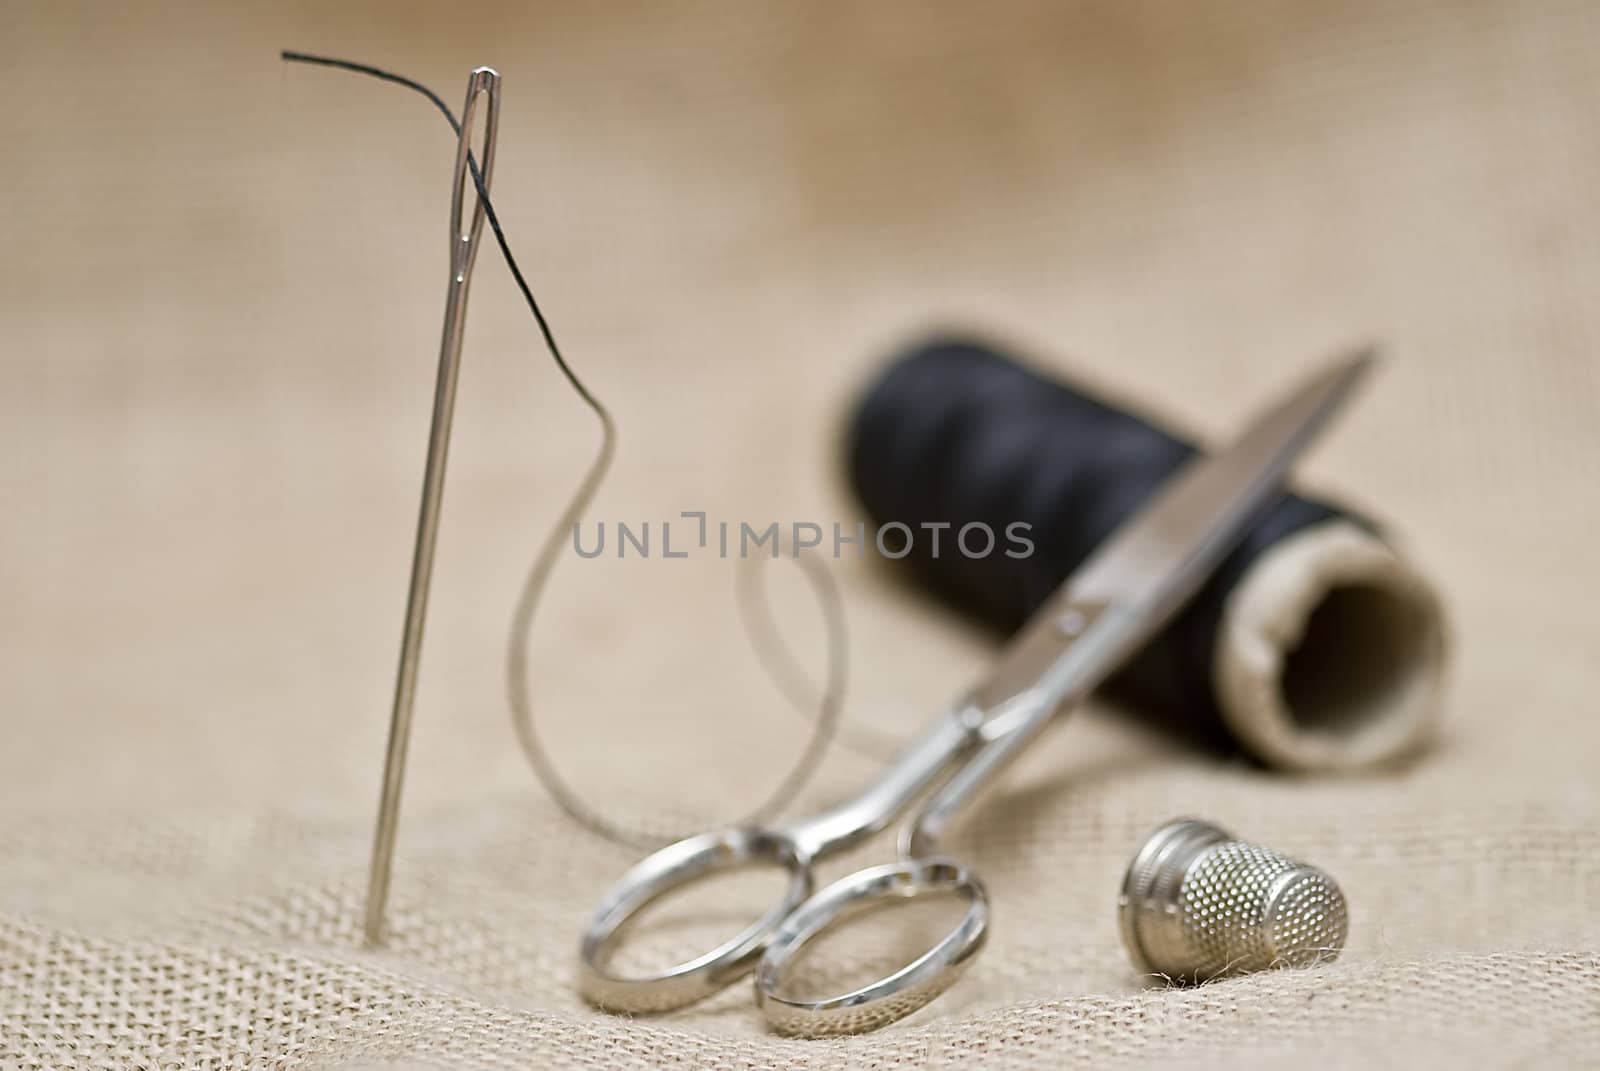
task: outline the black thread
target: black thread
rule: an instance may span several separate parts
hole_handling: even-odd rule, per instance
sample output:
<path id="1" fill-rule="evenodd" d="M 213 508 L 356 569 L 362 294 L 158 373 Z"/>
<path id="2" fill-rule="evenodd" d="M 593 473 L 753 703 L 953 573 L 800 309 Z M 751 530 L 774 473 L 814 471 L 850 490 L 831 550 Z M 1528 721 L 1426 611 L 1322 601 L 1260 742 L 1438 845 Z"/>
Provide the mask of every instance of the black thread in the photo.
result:
<path id="1" fill-rule="evenodd" d="M 468 164 L 478 196 L 505 263 L 537 323 L 548 352 L 571 387 L 595 414 L 602 427 L 602 442 L 579 487 L 534 558 L 513 612 L 507 652 L 507 685 L 515 729 L 534 772 L 552 798 L 574 820 L 608 839 L 636 846 L 654 846 L 660 842 L 680 839 L 686 832 L 624 824 L 591 807 L 560 774 L 537 736 L 527 684 L 528 636 L 542 593 L 564 545 L 563 536 L 581 519 L 609 469 L 618 436 L 611 414 L 570 367 L 509 245 L 474 156 L 469 149 Z M 828 639 L 827 675 L 814 701 L 818 708 L 811 737 L 796 762 L 765 802 L 744 820 L 757 823 L 780 811 L 809 781 L 836 732 L 844 703 L 848 642 L 842 602 L 828 572 L 809 559 L 797 559 L 818 601 Z M 280 54 L 283 61 L 322 66 L 366 75 L 419 92 L 437 108 L 459 139 L 462 125 L 439 94 L 413 79 L 367 64 L 284 49 Z M 755 628 L 747 616 L 741 620 L 763 666 L 780 690 L 793 696 L 789 680 L 774 669 L 794 661 L 787 651 L 775 652 L 766 645 L 784 646 L 779 629 Z M 763 600 L 757 605 L 760 613 L 769 613 Z M 748 611 L 748 602 L 741 596 L 740 609 Z"/>
<path id="2" fill-rule="evenodd" d="M 614 436 L 615 427 L 608 410 L 589 390 L 569 365 L 536 298 L 511 250 L 482 178 L 474 155 L 469 150 L 468 163 L 477 193 L 485 209 L 485 215 L 507 266 L 538 325 L 549 353 L 568 382 Z M 369 65 L 288 50 L 283 50 L 280 57 L 285 61 L 330 67 L 363 74 L 411 89 L 423 95 L 440 111 L 455 134 L 460 135 L 460 123 L 448 105 L 431 89 L 409 78 Z"/>

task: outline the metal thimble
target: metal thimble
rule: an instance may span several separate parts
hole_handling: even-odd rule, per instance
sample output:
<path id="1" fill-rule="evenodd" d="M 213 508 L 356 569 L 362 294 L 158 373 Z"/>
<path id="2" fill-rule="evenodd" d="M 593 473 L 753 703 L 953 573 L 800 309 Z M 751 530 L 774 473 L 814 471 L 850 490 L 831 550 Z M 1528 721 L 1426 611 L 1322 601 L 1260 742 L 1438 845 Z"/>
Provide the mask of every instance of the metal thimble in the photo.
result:
<path id="1" fill-rule="evenodd" d="M 1136 967 L 1143 973 L 1163 975 L 1175 981 L 1198 982 L 1222 975 L 1282 966 L 1303 966 L 1336 958 L 1348 934 L 1347 904 L 1338 886 L 1322 871 L 1256 844 L 1239 840 L 1214 825 L 1195 819 L 1177 819 L 1159 828 L 1146 839 L 1127 870 L 1118 904 L 1123 941 Z"/>

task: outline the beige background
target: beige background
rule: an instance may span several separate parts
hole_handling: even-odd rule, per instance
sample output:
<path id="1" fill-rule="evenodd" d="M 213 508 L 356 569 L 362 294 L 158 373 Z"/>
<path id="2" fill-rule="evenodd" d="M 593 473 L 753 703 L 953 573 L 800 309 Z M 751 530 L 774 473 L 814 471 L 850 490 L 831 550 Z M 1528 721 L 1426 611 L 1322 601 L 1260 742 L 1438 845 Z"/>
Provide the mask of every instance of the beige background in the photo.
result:
<path id="1" fill-rule="evenodd" d="M 1600 878 L 1596 626 L 1600 359 L 1600 9 L 1589 3 L 675 5 L 6 4 L 0 18 L 0 928 L 0 1064 L 25 1067 L 1030 1066 L 1223 1058 L 1249 1065 L 1570 1062 L 1600 1059 Z M 681 1015 L 632 1022 L 588 1010 L 570 988 L 574 943 L 590 903 L 634 855 L 573 827 L 534 783 L 514 748 L 500 680 L 505 627 L 519 574 L 592 449 L 594 426 L 556 377 L 496 256 L 486 252 L 477 281 L 395 892 L 393 948 L 366 952 L 355 941 L 444 291 L 450 137 L 421 98 L 356 77 L 279 64 L 286 45 L 402 69 L 457 101 L 471 65 L 493 63 L 506 75 L 497 201 L 574 362 L 619 414 L 623 451 L 599 514 L 640 521 L 700 507 L 726 519 L 854 519 L 834 458 L 843 407 L 886 349 L 934 323 L 982 327 L 1213 436 L 1332 347 L 1376 337 L 1391 357 L 1381 379 L 1306 469 L 1307 480 L 1387 515 L 1446 590 L 1457 623 L 1457 668 L 1443 741 L 1414 768 L 1350 780 L 1292 780 L 1182 752 L 1092 709 L 1051 740 L 958 845 L 989 879 L 998 911 L 991 946 L 959 988 L 912 1021 L 865 1039 L 799 1044 L 765 1036 L 743 986 Z M 744 649 L 724 562 L 569 562 L 557 576 L 535 656 L 545 729 L 566 771 L 616 812 L 698 826 L 751 806 L 805 735 Z M 1141 988 L 1117 942 L 1112 905 L 1121 867 L 1146 828 L 1191 811 L 1330 869 L 1353 902 L 1352 940 L 1340 964 L 1180 991 Z M 868 566 L 846 562 L 855 723 L 898 734 L 980 670 L 990 646 Z M 800 806 L 835 798 L 871 765 L 839 749 Z M 814 634 L 800 590 L 788 589 L 790 614 Z"/>

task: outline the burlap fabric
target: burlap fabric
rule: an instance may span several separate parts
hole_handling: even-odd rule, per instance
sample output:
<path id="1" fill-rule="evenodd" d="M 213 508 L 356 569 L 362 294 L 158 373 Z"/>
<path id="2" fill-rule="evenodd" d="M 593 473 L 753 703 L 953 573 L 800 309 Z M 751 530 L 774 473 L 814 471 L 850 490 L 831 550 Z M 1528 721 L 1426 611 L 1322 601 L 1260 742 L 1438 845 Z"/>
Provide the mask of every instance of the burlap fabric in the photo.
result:
<path id="1" fill-rule="evenodd" d="M 1570 1066 L 1600 1056 L 1600 857 L 1594 621 L 1600 255 L 1593 196 L 1600 183 L 1600 10 L 1590 3 L 1238 4 L 1086 5 L 147 5 L 9 4 L 0 15 L 0 320 L 6 386 L 0 392 L 0 710 L 0 1064 L 23 1067 L 1125 1067 L 1129 1064 Z M 396 881 L 392 946 L 368 952 L 356 938 L 446 272 L 449 136 L 420 99 L 350 76 L 280 66 L 282 45 L 342 53 L 406 70 L 458 98 L 469 66 L 489 61 L 507 75 L 498 192 L 508 225 L 575 359 L 619 412 L 624 448 L 598 514 L 636 522 L 703 508 L 715 519 L 854 521 L 832 458 L 842 406 L 883 350 L 933 321 L 988 328 L 1215 436 L 1326 350 L 1366 336 L 1387 344 L 1386 372 L 1307 468 L 1306 481 L 1389 517 L 1448 594 L 1458 631 L 1456 680 L 1441 742 L 1413 767 L 1354 779 L 1291 779 L 1189 753 L 1092 708 L 1050 739 L 955 847 L 987 875 L 997 908 L 992 943 L 963 984 L 913 1020 L 867 1038 L 808 1044 L 766 1036 L 744 988 L 668 1018 L 628 1020 L 588 1010 L 570 986 L 575 939 L 592 900 L 634 855 L 575 828 L 544 798 L 514 750 L 500 676 L 513 587 L 593 443 L 593 427 L 555 376 L 492 253 L 479 268 Z M 547 734 L 567 773 L 616 814 L 698 826 L 755 802 L 806 734 L 746 654 L 732 609 L 730 564 L 702 555 L 682 561 L 569 561 L 558 574 L 534 659 Z M 1351 943 L 1338 965 L 1174 991 L 1144 988 L 1125 963 L 1112 916 L 1119 871 L 1145 830 L 1191 812 L 1329 869 L 1353 904 Z M 898 734 L 973 676 L 992 649 L 865 561 L 839 564 L 853 625 L 852 723 Z M 797 807 L 836 798 L 872 764 L 840 749 Z M 818 647 L 802 589 L 778 593 L 804 650 Z M 881 843 L 825 868 L 829 876 L 885 851 Z M 705 936 L 694 915 L 666 938 Z"/>

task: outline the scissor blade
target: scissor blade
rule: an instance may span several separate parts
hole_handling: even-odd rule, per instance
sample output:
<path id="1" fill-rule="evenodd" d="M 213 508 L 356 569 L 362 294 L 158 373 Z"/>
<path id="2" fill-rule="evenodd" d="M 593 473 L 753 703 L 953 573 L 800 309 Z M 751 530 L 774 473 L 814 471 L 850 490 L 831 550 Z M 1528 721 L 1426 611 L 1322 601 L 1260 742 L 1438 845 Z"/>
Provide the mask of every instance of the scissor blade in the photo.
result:
<path id="1" fill-rule="evenodd" d="M 1098 548 L 1067 584 L 1072 600 L 1104 601 L 1148 614 L 1143 630 L 1146 636 L 1158 629 L 1217 567 L 1279 493 L 1292 466 L 1348 398 L 1374 362 L 1370 350 L 1339 359 L 1258 418 L 1230 445 L 1211 456 L 1197 456 L 1170 478 L 1147 505 Z"/>
<path id="2" fill-rule="evenodd" d="M 1002 655 L 994 672 L 974 695 L 975 702 L 991 711 L 1028 692 L 1049 707 L 1094 688 L 1165 623 L 1204 582 L 1277 496 L 1291 467 L 1348 397 L 1374 361 L 1368 350 L 1338 360 L 1257 419 L 1243 434 L 1221 452 L 1192 459 L 1163 485 L 1149 503 L 1106 540 L 1032 617 Z M 1004 719 L 990 727 L 997 734 L 1011 723 Z"/>

